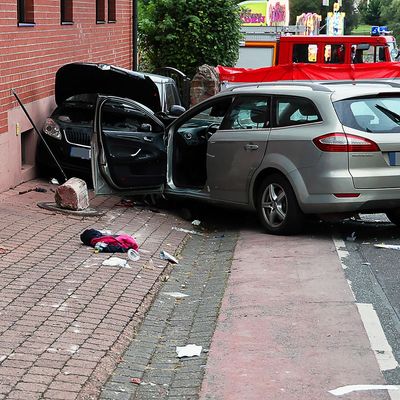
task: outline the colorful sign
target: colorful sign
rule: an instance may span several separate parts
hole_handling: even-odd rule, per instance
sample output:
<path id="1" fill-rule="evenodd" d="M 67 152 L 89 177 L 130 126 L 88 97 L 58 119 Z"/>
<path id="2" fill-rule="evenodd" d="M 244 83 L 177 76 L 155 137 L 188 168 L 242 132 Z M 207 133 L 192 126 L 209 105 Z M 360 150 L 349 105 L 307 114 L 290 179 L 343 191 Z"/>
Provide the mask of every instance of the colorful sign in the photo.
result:
<path id="1" fill-rule="evenodd" d="M 245 1 L 239 4 L 242 10 L 241 14 L 242 26 L 287 26 L 289 23 L 289 0 L 256 0 L 252 1 Z"/>
<path id="2" fill-rule="evenodd" d="M 269 0 L 268 4 L 267 23 L 268 26 L 285 26 L 289 25 L 289 0 Z"/>
<path id="3" fill-rule="evenodd" d="M 319 15 L 315 13 L 304 13 L 299 16 L 297 16 L 296 21 L 296 26 L 304 26 L 305 28 L 304 35 L 319 35 L 320 23 L 322 19 L 321 15 Z"/>
<path id="4" fill-rule="evenodd" d="M 267 26 L 267 11 L 268 1 L 245 1 L 238 4 L 241 8 L 241 12 L 240 17 L 242 22 L 242 26 Z"/>

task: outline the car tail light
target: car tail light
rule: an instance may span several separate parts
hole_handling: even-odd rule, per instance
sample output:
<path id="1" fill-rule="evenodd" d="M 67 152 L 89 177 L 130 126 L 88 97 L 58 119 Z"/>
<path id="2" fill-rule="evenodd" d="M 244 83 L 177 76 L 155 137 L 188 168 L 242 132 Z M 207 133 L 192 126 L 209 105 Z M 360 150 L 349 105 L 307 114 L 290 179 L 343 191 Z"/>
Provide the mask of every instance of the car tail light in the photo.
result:
<path id="1" fill-rule="evenodd" d="M 43 128 L 43 132 L 48 135 L 54 138 L 61 140 L 63 138 L 62 137 L 59 125 L 51 118 L 47 118 L 44 124 Z"/>
<path id="2" fill-rule="evenodd" d="M 331 134 L 326 134 L 313 139 L 314 144 L 321 150 L 327 152 L 375 152 L 380 151 L 379 146 L 373 141 L 363 137 L 355 135 L 340 133 L 329 133 Z"/>

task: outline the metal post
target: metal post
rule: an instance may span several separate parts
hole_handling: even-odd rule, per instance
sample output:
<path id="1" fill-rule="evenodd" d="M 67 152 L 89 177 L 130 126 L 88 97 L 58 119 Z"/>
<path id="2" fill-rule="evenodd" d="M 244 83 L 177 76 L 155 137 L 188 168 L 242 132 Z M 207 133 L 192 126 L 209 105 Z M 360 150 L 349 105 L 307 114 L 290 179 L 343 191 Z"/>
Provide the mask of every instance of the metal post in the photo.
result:
<path id="1" fill-rule="evenodd" d="M 135 72 L 136 71 L 138 67 L 138 13 L 138 1 L 136 0 L 132 0 L 132 8 L 133 6 L 132 13 L 132 55 L 133 57 L 132 68 Z"/>

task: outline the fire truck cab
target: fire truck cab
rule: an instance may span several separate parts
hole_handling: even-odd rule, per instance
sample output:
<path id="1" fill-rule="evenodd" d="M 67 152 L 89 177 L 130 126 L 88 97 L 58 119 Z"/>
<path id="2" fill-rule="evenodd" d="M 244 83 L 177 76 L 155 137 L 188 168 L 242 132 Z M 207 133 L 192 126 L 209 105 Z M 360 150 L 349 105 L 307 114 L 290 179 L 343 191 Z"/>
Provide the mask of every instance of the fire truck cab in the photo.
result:
<path id="1" fill-rule="evenodd" d="M 240 48 L 238 61 L 235 67 L 255 68 L 295 63 L 332 64 L 371 63 L 397 61 L 398 51 L 395 39 L 392 35 L 362 36 L 354 36 L 350 35 L 334 36 L 321 35 L 309 36 L 298 34 L 288 35 L 283 31 L 279 33 L 275 32 L 249 32 L 245 33 L 245 39 Z"/>

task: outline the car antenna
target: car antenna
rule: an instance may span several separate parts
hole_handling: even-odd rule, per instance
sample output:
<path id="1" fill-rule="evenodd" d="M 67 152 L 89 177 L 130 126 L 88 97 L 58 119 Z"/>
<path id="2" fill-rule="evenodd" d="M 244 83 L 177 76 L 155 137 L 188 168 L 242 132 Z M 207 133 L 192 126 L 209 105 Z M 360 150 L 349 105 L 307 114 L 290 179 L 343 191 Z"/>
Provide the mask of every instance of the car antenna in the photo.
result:
<path id="1" fill-rule="evenodd" d="M 39 136 L 45 145 L 47 149 L 53 158 L 58 167 L 62 174 L 65 181 L 69 180 L 68 179 L 63 169 L 52 151 L 47 143 L 44 139 L 43 136 L 36 126 L 25 107 L 14 89 L 11 89 L 11 93 L 14 95 L 25 114 L 32 125 L 35 131 Z"/>

